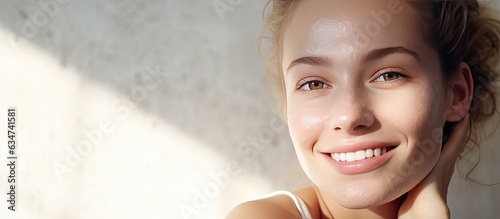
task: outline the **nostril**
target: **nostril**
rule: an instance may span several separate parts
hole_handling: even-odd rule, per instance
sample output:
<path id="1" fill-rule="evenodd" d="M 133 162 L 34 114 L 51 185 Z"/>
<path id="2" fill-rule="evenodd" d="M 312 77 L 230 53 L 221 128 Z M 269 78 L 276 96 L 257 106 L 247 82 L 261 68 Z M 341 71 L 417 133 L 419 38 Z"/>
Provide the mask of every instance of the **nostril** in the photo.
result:
<path id="1" fill-rule="evenodd" d="M 337 116 L 332 116 L 332 120 L 329 126 L 335 131 L 342 131 L 351 132 L 355 131 L 357 132 L 366 130 L 373 126 L 375 119 L 373 113 L 369 109 L 367 105 L 363 105 L 362 108 L 356 109 L 352 109 L 344 111 L 339 111 Z"/>
<path id="2" fill-rule="evenodd" d="M 355 127 L 354 130 L 360 130 L 365 129 L 369 126 L 363 125 L 359 125 Z"/>
<path id="3" fill-rule="evenodd" d="M 343 131 L 349 132 L 349 133 L 353 132 L 357 132 L 361 133 L 362 132 L 366 132 L 369 128 L 370 130 L 370 126 L 364 125 L 359 125 L 357 126 L 349 128 L 351 129 L 345 128 L 343 128 L 338 126 L 333 129 L 333 130 L 338 132 Z"/>

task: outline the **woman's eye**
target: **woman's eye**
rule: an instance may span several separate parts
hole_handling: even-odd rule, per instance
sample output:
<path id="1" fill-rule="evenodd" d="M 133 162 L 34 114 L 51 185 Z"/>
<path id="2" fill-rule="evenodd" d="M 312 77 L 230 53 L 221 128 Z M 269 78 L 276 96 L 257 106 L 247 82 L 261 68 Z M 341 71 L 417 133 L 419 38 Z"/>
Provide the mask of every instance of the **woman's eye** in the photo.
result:
<path id="1" fill-rule="evenodd" d="M 326 84 L 320 81 L 310 81 L 305 83 L 299 88 L 301 89 L 310 91 L 315 90 L 323 89 L 326 88 Z"/>
<path id="2" fill-rule="evenodd" d="M 376 79 L 373 81 L 380 82 L 384 82 L 396 80 L 402 78 L 403 76 L 402 74 L 395 72 L 387 72 L 389 73 L 384 73 L 382 74 Z"/>

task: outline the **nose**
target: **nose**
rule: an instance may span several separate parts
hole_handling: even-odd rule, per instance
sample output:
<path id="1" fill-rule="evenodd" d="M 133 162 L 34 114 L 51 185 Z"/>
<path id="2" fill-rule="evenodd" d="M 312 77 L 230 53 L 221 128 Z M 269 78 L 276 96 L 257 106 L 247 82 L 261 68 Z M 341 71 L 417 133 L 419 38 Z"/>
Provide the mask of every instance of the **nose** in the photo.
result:
<path id="1" fill-rule="evenodd" d="M 332 110 L 331 124 L 331 128 L 335 131 L 342 131 L 346 132 L 350 134 L 359 134 L 373 126 L 374 122 L 374 117 L 373 113 L 370 108 L 368 100 L 361 95 L 355 95 L 352 93 L 348 94 L 342 95 L 334 106 Z"/>

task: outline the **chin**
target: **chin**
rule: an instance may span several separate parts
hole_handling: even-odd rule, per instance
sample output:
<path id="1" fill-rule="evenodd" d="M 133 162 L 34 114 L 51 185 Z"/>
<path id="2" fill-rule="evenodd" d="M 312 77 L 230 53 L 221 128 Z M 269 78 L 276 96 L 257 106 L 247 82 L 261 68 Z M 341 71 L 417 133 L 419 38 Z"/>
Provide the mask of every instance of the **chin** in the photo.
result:
<path id="1" fill-rule="evenodd" d="M 327 195 L 334 201 L 339 205 L 345 208 L 350 209 L 365 209 L 379 206 L 388 203 L 397 199 L 407 192 L 411 188 L 406 188 L 409 184 L 401 185 L 390 185 L 390 183 L 384 182 L 386 183 L 379 182 L 376 186 L 372 180 L 371 182 L 359 183 L 353 183 L 345 184 L 342 186 L 337 186 L 334 188 L 322 188 L 323 194 Z M 372 185 L 368 186 L 366 185 L 367 183 Z"/>
<path id="2" fill-rule="evenodd" d="M 335 201 L 341 206 L 345 208 L 352 209 L 365 209 L 375 207 L 386 203 L 396 198 L 389 198 L 384 195 L 378 194 L 366 193 L 362 195 L 355 195 L 351 194 L 345 195 L 340 195 L 340 197 L 334 197 L 333 200 Z"/>
<path id="3" fill-rule="evenodd" d="M 387 203 L 395 199 L 395 198 L 391 199 L 383 198 L 377 198 L 373 196 L 371 197 L 356 197 L 344 198 L 332 199 L 335 201 L 341 206 L 348 209 L 366 209 L 379 206 Z"/>

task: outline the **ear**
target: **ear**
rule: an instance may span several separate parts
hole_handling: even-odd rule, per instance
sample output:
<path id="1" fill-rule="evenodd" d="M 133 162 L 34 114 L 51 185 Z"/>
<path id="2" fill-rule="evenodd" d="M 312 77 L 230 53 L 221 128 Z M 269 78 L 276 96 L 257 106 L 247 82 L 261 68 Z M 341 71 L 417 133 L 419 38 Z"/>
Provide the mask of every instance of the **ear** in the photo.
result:
<path id="1" fill-rule="evenodd" d="M 446 114 L 446 120 L 453 122 L 460 121 L 466 115 L 469 110 L 472 100 L 474 92 L 474 88 L 472 74 L 469 66 L 465 62 L 461 62 L 457 71 L 450 84 L 451 88 L 451 104 L 448 108 Z"/>

